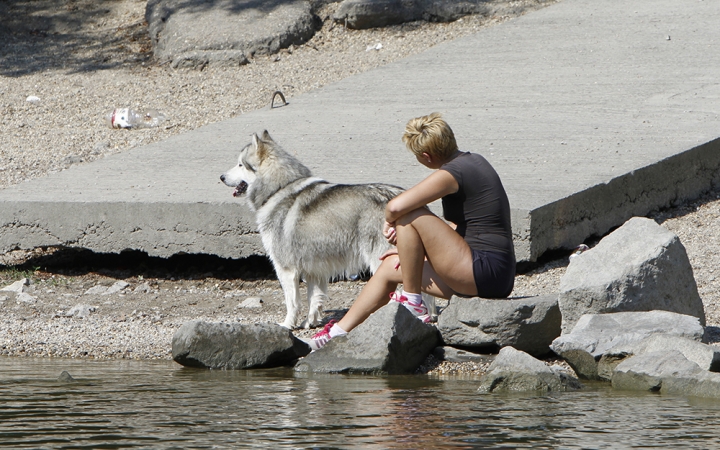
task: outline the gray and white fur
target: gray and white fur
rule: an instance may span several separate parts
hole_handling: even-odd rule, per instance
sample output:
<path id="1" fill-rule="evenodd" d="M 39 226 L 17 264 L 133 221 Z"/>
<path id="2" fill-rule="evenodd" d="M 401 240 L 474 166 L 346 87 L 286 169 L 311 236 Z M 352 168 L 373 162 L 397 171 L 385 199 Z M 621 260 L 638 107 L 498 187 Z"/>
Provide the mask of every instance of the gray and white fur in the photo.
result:
<path id="1" fill-rule="evenodd" d="M 234 196 L 245 195 L 251 208 L 255 211 L 257 223 L 264 247 L 273 264 L 284 293 L 287 313 L 282 325 L 291 329 L 297 326 L 308 328 L 318 326 L 322 319 L 322 308 L 327 295 L 327 283 L 330 278 L 367 269 L 374 273 L 381 263 L 379 257 L 391 247 L 382 234 L 385 207 L 388 201 L 403 191 L 400 187 L 384 184 L 334 184 L 312 176 L 310 170 L 294 157 L 285 152 L 265 130 L 260 137 L 254 133 L 251 143 L 242 149 L 237 165 L 222 175 L 221 180 L 228 186 L 235 187 Z M 307 319 L 298 324 L 300 312 L 300 292 L 299 285 L 301 278 L 306 281 L 309 307 Z"/>

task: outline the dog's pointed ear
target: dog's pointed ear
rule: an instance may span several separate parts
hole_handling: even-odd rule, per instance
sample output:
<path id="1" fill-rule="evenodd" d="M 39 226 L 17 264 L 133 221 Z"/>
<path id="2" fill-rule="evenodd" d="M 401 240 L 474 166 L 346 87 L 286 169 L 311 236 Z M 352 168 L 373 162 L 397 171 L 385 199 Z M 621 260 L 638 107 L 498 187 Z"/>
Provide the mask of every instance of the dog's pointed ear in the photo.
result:
<path id="1" fill-rule="evenodd" d="M 252 142 L 254 147 L 256 151 L 255 152 L 259 161 L 262 161 L 266 157 L 268 153 L 268 149 L 266 143 L 255 133 L 253 133 L 252 138 Z M 268 132 L 265 131 L 264 134 Z"/>
<path id="2" fill-rule="evenodd" d="M 262 134 L 262 139 L 266 141 L 274 141 L 267 130 L 264 130 Z"/>

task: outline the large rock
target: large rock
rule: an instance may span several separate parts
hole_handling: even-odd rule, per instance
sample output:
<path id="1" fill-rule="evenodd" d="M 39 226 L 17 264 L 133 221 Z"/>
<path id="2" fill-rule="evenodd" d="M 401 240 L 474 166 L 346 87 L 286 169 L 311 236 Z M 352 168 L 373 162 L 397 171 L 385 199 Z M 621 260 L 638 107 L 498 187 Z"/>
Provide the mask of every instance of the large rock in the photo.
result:
<path id="1" fill-rule="evenodd" d="M 440 22 L 450 22 L 469 14 L 485 14 L 489 12 L 486 0 L 351 0 L 344 0 L 334 14 L 333 19 L 344 24 L 353 29 L 362 29 L 380 27 L 414 21 L 422 20 Z"/>
<path id="2" fill-rule="evenodd" d="M 720 373 L 701 371 L 703 370 L 684 373 L 680 373 L 676 372 L 670 377 L 663 378 L 660 390 L 662 394 L 678 395 L 720 399 Z"/>
<path id="3" fill-rule="evenodd" d="M 422 363 L 438 344 L 439 340 L 436 328 L 432 325 L 423 323 L 399 303 L 390 303 L 374 313 L 365 321 L 345 336 L 332 339 L 321 349 L 310 354 L 298 362 L 295 370 L 299 372 L 392 374 L 402 374 L 411 373 Z"/>
<path id="4" fill-rule="evenodd" d="M 605 314 L 587 314 L 580 318 L 571 333 L 564 334 L 553 341 L 550 349 L 567 361 L 581 378 L 594 379 L 603 379 L 598 372 L 598 362 L 604 354 L 612 349 L 635 344 L 655 334 L 662 334 L 682 337 L 701 342 L 704 336 L 704 329 L 700 324 L 698 318 L 665 311 L 650 311 L 648 312 L 628 312 Z"/>
<path id="5" fill-rule="evenodd" d="M 720 371 L 720 347 L 708 345 L 693 339 L 673 335 L 655 334 L 636 343 L 618 345 L 608 350 L 603 354 L 598 362 L 598 377 L 602 379 L 611 380 L 613 371 L 621 362 L 630 357 L 647 353 L 675 351 L 681 353 L 684 357 L 698 365 L 702 369 L 708 371 Z"/>
<path id="6" fill-rule="evenodd" d="M 294 336 L 291 331 L 277 324 L 231 324 L 191 321 L 182 325 L 173 336 L 172 345 L 173 360 L 185 366 L 218 369 L 245 369 L 283 366 L 292 364 L 299 358 L 309 353 L 310 349 L 307 344 Z"/>
<path id="7" fill-rule="evenodd" d="M 470 14 L 495 15 L 518 15 L 530 9 L 536 8 L 548 0 L 540 0 L 534 4 L 500 0 L 344 0 L 339 6 L 333 15 L 334 20 L 354 29 L 374 28 L 420 20 L 435 22 L 450 22 Z"/>
<path id="8" fill-rule="evenodd" d="M 246 63 L 254 54 L 272 54 L 283 48 L 304 43 L 313 36 L 318 25 L 309 2 L 302 0 L 185 0 L 181 2 L 170 0 L 149 0 L 146 9 L 146 18 L 155 56 L 162 62 L 170 61 L 174 67 L 203 67 L 208 64 L 219 65 L 237 65 Z"/>
<path id="9" fill-rule="evenodd" d="M 560 335 L 561 317 L 556 296 L 546 296 L 515 299 L 494 300 L 477 298 L 462 298 L 454 296 L 439 317 L 437 326 L 443 341 L 446 345 L 472 348 L 496 350 L 502 347 L 510 346 L 535 356 L 542 356 L 550 352 L 549 345 Z"/>
<path id="10" fill-rule="evenodd" d="M 510 347 L 504 347 L 498 354 L 486 373 L 481 379 L 478 391 L 483 393 L 498 392 L 537 391 L 543 392 L 554 391 L 565 391 L 581 389 L 582 385 L 576 378 L 558 369 L 549 366 L 526 353 Z"/>
<path id="11" fill-rule="evenodd" d="M 681 352 L 664 350 L 659 352 L 649 352 L 629 358 L 618 365 L 613 372 L 612 385 L 614 389 L 652 391 L 666 394 L 709 398 L 720 398 L 720 374 L 704 370 L 694 362 L 688 359 Z"/>
<path id="12" fill-rule="evenodd" d="M 676 235 L 649 219 L 636 217 L 629 220 L 622 226 L 604 238 L 593 248 L 572 259 L 560 284 L 559 304 L 562 315 L 562 333 L 569 332 L 582 315 L 626 311 L 642 311 L 663 310 L 698 317 L 701 324 L 705 325 L 705 315 L 702 301 L 699 295 L 691 266 L 684 247 Z"/>
<path id="13" fill-rule="evenodd" d="M 673 351 L 665 352 L 651 352 L 629 358 L 618 365 L 615 369 L 612 376 L 612 385 L 614 389 L 660 391 L 664 380 L 678 376 L 684 378 L 688 377 L 693 378 L 702 371 L 698 365 L 685 358 L 680 352 Z"/>

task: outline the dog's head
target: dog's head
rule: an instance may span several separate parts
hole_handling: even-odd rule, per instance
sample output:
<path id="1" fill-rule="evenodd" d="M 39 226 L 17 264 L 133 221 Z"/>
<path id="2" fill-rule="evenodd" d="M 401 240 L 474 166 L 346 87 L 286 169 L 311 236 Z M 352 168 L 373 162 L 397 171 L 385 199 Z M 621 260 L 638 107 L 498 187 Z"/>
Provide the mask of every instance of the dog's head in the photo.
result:
<path id="1" fill-rule="evenodd" d="M 257 134 L 252 134 L 252 142 L 242 149 L 238 158 L 238 164 L 220 176 L 221 181 L 230 187 L 234 187 L 233 196 L 237 197 L 246 193 L 248 188 L 257 178 L 257 171 L 262 161 L 267 155 L 269 143 L 273 142 L 268 132 L 264 131 L 261 139 Z"/>
<path id="2" fill-rule="evenodd" d="M 225 184 L 231 187 L 235 187 L 234 196 L 245 195 L 252 208 L 259 209 L 271 196 L 288 185 L 300 179 L 311 177 L 311 171 L 294 157 L 283 150 L 271 137 L 265 130 L 260 136 L 253 134 L 251 143 L 241 150 L 238 160 L 238 164 L 220 177 Z"/>

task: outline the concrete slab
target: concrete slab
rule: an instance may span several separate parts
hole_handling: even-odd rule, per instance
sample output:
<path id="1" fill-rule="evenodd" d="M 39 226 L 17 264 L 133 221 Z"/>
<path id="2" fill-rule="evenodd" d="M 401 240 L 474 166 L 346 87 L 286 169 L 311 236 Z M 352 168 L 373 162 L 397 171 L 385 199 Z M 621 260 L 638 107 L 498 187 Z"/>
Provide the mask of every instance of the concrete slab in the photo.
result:
<path id="1" fill-rule="evenodd" d="M 434 111 L 442 111 L 456 133 L 461 149 L 483 153 L 499 171 L 510 197 L 517 255 L 519 261 L 533 261 L 548 249 L 573 247 L 592 235 L 600 235 L 635 215 L 691 198 L 720 182 L 720 31 L 720 10 L 710 1 L 684 0 L 620 1 L 567 0 L 506 23 L 289 100 L 289 106 L 253 112 L 156 143 L 0 191 L 0 251 L 41 246 L 85 247 L 103 253 L 135 248 L 160 257 L 180 253 L 205 253 L 233 259 L 263 252 L 250 212 L 219 181 L 219 174 L 235 163 L 237 151 L 248 142 L 250 133 L 267 128 L 276 140 L 310 167 L 315 175 L 337 182 L 388 182 L 408 187 L 429 173 L 406 152 L 399 138 L 407 119 Z"/>

